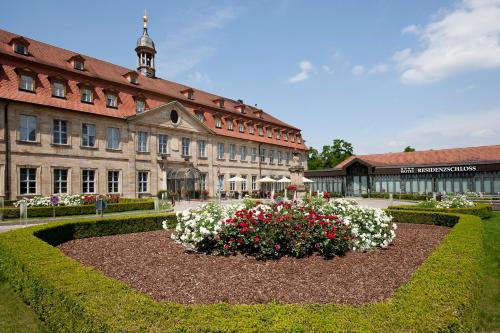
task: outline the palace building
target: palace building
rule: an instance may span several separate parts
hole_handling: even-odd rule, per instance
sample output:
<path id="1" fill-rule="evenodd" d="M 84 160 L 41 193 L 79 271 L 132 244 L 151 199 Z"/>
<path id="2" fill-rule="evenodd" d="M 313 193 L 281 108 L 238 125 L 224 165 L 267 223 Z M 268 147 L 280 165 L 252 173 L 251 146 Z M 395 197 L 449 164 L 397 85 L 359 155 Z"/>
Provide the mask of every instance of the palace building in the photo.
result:
<path id="1" fill-rule="evenodd" d="M 50 45 L 0 29 L 0 196 L 11 199 L 35 195 L 46 195 L 63 193 L 100 194 L 119 194 L 126 197 L 151 196 L 163 189 L 179 192 L 192 193 L 206 191 L 213 197 L 219 190 L 223 192 L 239 191 L 248 192 L 258 190 L 257 180 L 266 176 L 277 178 L 288 175 L 293 154 L 300 154 L 303 165 L 307 150 L 299 129 L 276 118 L 258 107 L 245 104 L 242 100 L 230 99 L 156 77 L 155 66 L 156 47 L 148 32 L 146 16 L 143 31 L 136 45 L 137 69 L 130 69 Z M 243 178 L 246 182 L 228 182 L 234 175 Z"/>
<path id="2" fill-rule="evenodd" d="M 331 169 L 305 171 L 306 177 L 314 181 L 311 185 L 314 191 L 341 193 L 346 196 L 360 196 L 364 194 L 385 192 L 394 193 L 456 193 L 475 192 L 492 195 L 500 195 L 500 145 L 408 152 L 364 155 L 352 156 Z"/>

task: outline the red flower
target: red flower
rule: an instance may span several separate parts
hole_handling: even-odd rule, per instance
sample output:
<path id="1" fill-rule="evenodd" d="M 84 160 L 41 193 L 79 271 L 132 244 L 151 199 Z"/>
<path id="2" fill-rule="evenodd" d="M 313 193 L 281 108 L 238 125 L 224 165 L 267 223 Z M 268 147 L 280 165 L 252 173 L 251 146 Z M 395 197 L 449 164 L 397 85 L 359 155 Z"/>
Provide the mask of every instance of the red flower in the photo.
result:
<path id="1" fill-rule="evenodd" d="M 234 243 L 235 242 L 235 238 L 233 237 L 231 237 L 230 240 L 231 243 Z"/>
<path id="2" fill-rule="evenodd" d="M 259 243 L 260 242 L 260 238 L 258 235 L 254 237 L 253 242 L 255 243 Z"/>
<path id="3" fill-rule="evenodd" d="M 274 247 L 276 251 L 279 251 L 281 248 L 280 244 L 276 244 Z"/>
<path id="4" fill-rule="evenodd" d="M 230 245 L 229 247 L 229 244 L 225 243 L 227 244 L 224 244 L 224 247 L 226 250 L 229 249 Z"/>
<path id="5" fill-rule="evenodd" d="M 335 238 L 335 233 L 333 231 L 329 231 L 327 234 L 327 236 L 330 240 L 331 239 Z"/>

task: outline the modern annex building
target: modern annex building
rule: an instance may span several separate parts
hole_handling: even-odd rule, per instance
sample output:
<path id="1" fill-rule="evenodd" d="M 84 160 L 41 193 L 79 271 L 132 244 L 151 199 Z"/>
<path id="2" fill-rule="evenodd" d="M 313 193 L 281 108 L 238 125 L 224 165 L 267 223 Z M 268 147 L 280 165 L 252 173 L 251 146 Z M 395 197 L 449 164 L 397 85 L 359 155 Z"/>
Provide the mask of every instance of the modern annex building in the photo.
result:
<path id="1" fill-rule="evenodd" d="M 114 193 L 129 197 L 153 195 L 160 189 L 190 192 L 207 190 L 212 197 L 218 190 L 256 191 L 258 178 L 268 176 L 276 178 L 288 175 L 293 151 L 302 155 L 302 164 L 307 150 L 299 129 L 276 118 L 256 107 L 244 104 L 242 100 L 229 99 L 156 77 L 155 72 L 155 44 L 148 34 L 147 17 L 144 17 L 144 30 L 136 44 L 137 70 L 126 68 L 1 30 L 0 37 L 0 196 L 12 199 L 22 196 L 62 193 Z M 248 182 L 236 183 L 226 181 L 233 176 L 243 177 Z"/>
<path id="2" fill-rule="evenodd" d="M 487 194 L 498 194 L 500 190 L 500 145 L 447 149 L 352 156 L 339 164 L 334 169 L 314 170 L 306 171 L 306 177 L 314 181 L 312 187 L 314 191 L 325 191 L 341 193 L 347 196 L 358 196 L 370 192 L 409 193 L 424 193 L 443 192 L 450 193 L 479 192 Z"/>

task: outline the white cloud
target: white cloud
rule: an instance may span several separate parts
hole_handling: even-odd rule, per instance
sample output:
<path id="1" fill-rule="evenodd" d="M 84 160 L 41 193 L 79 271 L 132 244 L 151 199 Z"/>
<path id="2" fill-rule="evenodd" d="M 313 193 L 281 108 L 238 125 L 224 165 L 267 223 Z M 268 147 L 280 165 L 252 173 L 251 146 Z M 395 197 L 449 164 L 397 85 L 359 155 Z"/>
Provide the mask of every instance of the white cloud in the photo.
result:
<path id="1" fill-rule="evenodd" d="M 380 63 L 382 64 L 378 64 L 371 68 L 368 72 L 370 74 L 381 74 L 387 72 L 389 68 L 390 67 L 386 64 Z"/>
<path id="2" fill-rule="evenodd" d="M 300 82 L 305 80 L 309 78 L 309 73 L 312 69 L 313 67 L 311 62 L 307 60 L 305 60 L 300 62 L 299 67 L 301 71 L 286 81 L 291 84 L 292 84 Z"/>
<path id="3" fill-rule="evenodd" d="M 500 109 L 495 110 L 474 112 L 455 114 L 438 114 L 434 116 L 423 120 L 412 127 L 395 134 L 391 140 L 386 143 L 391 147 L 399 147 L 403 148 L 408 145 L 422 147 L 422 149 L 443 147 L 450 146 L 469 146 L 493 144 L 497 144 L 500 140 Z"/>
<path id="4" fill-rule="evenodd" d="M 329 74 L 333 74 L 335 73 L 335 69 L 334 69 L 327 65 L 323 65 L 322 67 L 323 71 Z"/>
<path id="5" fill-rule="evenodd" d="M 438 17 L 420 29 L 415 26 L 406 27 L 403 31 L 415 33 L 418 37 L 423 46 L 422 51 L 410 55 L 410 51 L 396 54 L 392 57 L 398 61 L 400 66 L 403 70 L 401 77 L 402 83 L 426 83 L 438 81 L 458 73 L 474 70 L 490 69 L 500 67 L 500 0 L 464 0 L 453 9 L 442 11 Z"/>
<path id="6" fill-rule="evenodd" d="M 419 34 L 421 32 L 421 28 L 419 26 L 415 25 L 411 24 L 413 25 L 406 26 L 406 27 L 402 29 L 402 34 Z"/>
<path id="7" fill-rule="evenodd" d="M 212 83 L 212 81 L 208 74 L 195 71 L 197 72 L 192 73 L 188 75 L 188 79 L 189 81 L 197 84 L 201 84 L 208 85 Z"/>
<path id="8" fill-rule="evenodd" d="M 410 56 L 412 51 L 411 48 L 405 48 L 405 49 L 398 51 L 393 54 L 392 59 L 398 62 L 401 62 L 409 58 Z"/>
<path id="9" fill-rule="evenodd" d="M 365 70 L 364 66 L 360 65 L 356 65 L 352 67 L 351 73 L 356 76 L 360 76 L 364 74 Z"/>
<path id="10" fill-rule="evenodd" d="M 191 70 L 202 61 L 216 52 L 217 41 L 216 37 L 211 36 L 215 30 L 221 29 L 238 17 L 238 11 L 233 7 L 224 7 L 210 13 L 200 12 L 186 19 L 186 24 L 182 26 L 178 30 L 167 36 L 163 42 L 157 44 L 158 53 L 156 61 L 156 65 L 158 69 L 165 74 L 168 79 Z M 155 33 L 151 32 L 152 39 L 155 39 Z"/>

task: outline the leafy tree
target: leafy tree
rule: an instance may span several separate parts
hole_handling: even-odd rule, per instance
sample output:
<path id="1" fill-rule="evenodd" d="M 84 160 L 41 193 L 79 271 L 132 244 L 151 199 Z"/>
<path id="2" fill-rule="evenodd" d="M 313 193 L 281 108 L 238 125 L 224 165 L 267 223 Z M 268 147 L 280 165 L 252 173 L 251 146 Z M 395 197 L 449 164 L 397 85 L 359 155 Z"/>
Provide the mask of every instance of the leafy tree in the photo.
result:
<path id="1" fill-rule="evenodd" d="M 404 152 L 414 152 L 415 150 L 416 149 L 410 146 L 407 146 L 404 150 Z"/>
<path id="2" fill-rule="evenodd" d="M 323 166 L 323 162 L 318 151 L 314 148 L 310 146 L 308 153 L 308 159 L 307 161 L 309 170 L 314 170 L 321 169 Z"/>
<path id="3" fill-rule="evenodd" d="M 332 141 L 332 145 L 324 145 L 321 154 L 314 148 L 310 148 L 308 156 L 308 166 L 309 170 L 314 170 L 324 168 L 332 168 L 344 160 L 353 155 L 353 149 L 352 144 L 344 140 L 340 139 L 336 139 Z"/>

